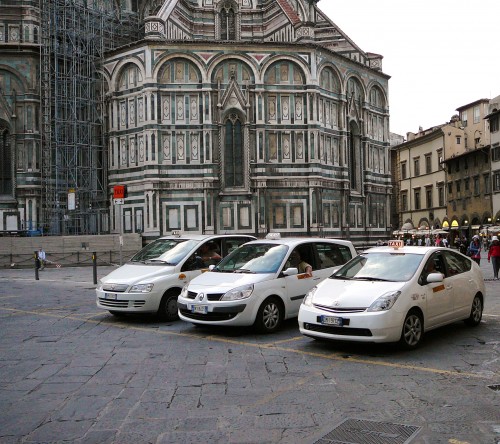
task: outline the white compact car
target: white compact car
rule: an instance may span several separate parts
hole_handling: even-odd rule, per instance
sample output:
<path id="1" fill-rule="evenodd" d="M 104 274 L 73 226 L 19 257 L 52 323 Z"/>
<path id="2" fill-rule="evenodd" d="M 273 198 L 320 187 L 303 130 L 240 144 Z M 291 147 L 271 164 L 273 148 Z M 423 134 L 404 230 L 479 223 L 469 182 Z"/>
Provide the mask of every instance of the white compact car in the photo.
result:
<path id="1" fill-rule="evenodd" d="M 309 337 L 347 341 L 374 342 L 400 342 L 403 348 L 412 349 L 419 345 L 426 331 L 463 319 L 468 324 L 474 326 L 480 324 L 486 294 L 483 276 L 479 266 L 469 258 L 455 250 L 437 247 L 404 247 L 400 241 L 391 241 L 388 247 L 378 247 L 367 250 L 346 264 L 330 277 L 309 292 L 300 308 L 298 319 L 300 332 Z"/>
<path id="2" fill-rule="evenodd" d="M 192 279 L 200 274 L 242 244 L 255 239 L 255 237 L 246 235 L 184 235 L 176 234 L 157 239 L 146 246 L 132 257 L 130 261 L 101 279 L 96 290 L 96 303 L 99 308 L 106 310 L 115 315 L 121 315 L 129 313 L 155 313 L 163 320 L 177 320 L 177 298 L 183 287 Z"/>
<path id="3" fill-rule="evenodd" d="M 268 333 L 277 330 L 284 319 L 297 316 L 300 305 L 306 293 L 317 284 L 332 274 L 335 269 L 355 256 L 356 252 L 351 242 L 342 240 L 317 238 L 283 238 L 273 233 L 264 240 L 253 241 L 243 245 L 225 258 L 209 272 L 197 277 L 184 287 L 178 299 L 179 317 L 194 324 L 211 325 L 246 326 L 255 325 L 260 332 Z"/>

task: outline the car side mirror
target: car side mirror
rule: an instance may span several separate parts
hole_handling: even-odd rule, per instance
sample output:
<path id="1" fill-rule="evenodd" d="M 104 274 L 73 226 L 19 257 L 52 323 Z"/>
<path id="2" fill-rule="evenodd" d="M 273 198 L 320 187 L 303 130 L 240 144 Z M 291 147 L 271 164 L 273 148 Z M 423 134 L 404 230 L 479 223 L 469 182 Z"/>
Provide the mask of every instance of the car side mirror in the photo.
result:
<path id="1" fill-rule="evenodd" d="M 288 276 L 297 275 L 298 273 L 298 268 L 292 267 L 290 267 L 288 268 L 282 272 L 283 275 Z"/>
<path id="2" fill-rule="evenodd" d="M 444 279 L 442 274 L 440 273 L 430 273 L 427 277 L 427 283 L 436 283 L 444 281 L 442 280 Z"/>

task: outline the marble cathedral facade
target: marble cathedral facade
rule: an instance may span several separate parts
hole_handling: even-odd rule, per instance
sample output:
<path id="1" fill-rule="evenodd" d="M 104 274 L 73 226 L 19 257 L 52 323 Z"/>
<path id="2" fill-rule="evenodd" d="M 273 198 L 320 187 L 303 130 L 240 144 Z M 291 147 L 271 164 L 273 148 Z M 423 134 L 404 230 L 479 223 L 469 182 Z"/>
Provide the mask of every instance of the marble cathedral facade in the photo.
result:
<path id="1" fill-rule="evenodd" d="M 138 11 L 144 27 L 144 38 L 107 53 L 101 73 L 106 85 L 107 159 L 110 232 L 140 232 L 149 240 L 176 230 L 198 233 L 247 233 L 262 236 L 271 230 L 287 235 L 315 235 L 348 238 L 362 242 L 388 235 L 391 192 L 389 141 L 388 75 L 383 74 L 380 55 L 364 52 L 322 12 L 317 0 L 151 0 L 138 2 Z M 123 205 L 115 205 L 113 194 L 114 185 L 126 185 L 127 193 Z M 10 191 L 7 183 L 0 191 Z"/>
<path id="2" fill-rule="evenodd" d="M 174 230 L 204 233 L 253 233 L 260 236 L 272 230 L 288 235 L 348 236 L 353 240 L 385 235 L 389 224 L 390 198 L 388 78 L 381 70 L 381 56 L 363 52 L 310 0 L 257 1 L 253 0 L 167 0 L 149 2 L 144 9 L 145 39 L 110 54 L 103 69 L 108 82 L 109 148 L 109 184 L 127 185 L 127 197 L 122 209 L 110 200 L 112 219 L 116 228 L 122 211 L 125 231 L 139 230 L 149 237 L 167 234 Z"/>

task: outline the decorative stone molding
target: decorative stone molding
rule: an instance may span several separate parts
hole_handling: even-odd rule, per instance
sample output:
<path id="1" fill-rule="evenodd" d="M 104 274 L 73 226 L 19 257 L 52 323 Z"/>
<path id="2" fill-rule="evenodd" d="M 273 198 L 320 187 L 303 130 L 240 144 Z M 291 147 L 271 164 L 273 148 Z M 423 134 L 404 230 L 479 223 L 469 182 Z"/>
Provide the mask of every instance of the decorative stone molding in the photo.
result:
<path id="1" fill-rule="evenodd" d="M 160 18 L 155 16 L 149 16 L 144 19 L 145 25 L 145 38 L 151 40 L 165 40 L 165 25 L 164 21 Z"/>
<path id="2" fill-rule="evenodd" d="M 296 37 L 297 41 L 306 42 L 313 41 L 315 35 L 314 24 L 310 23 L 301 23 L 300 26 L 296 27 Z"/>

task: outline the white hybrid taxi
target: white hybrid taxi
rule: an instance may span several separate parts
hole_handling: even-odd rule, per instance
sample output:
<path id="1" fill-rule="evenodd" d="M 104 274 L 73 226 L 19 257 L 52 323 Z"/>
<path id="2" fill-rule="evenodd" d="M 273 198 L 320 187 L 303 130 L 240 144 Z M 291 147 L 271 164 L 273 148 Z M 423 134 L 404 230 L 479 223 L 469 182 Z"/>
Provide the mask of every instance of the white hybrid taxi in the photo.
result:
<path id="1" fill-rule="evenodd" d="M 117 316 L 133 313 L 156 313 L 160 319 L 170 321 L 177 319 L 177 298 L 183 287 L 192 279 L 199 275 L 230 252 L 242 244 L 256 238 L 248 235 L 203 235 L 175 233 L 171 236 L 162 237 L 150 243 L 133 256 L 130 261 L 101 279 L 96 289 L 96 299 L 97 307 Z M 211 251 L 211 257 L 206 256 L 206 251 Z"/>
<path id="2" fill-rule="evenodd" d="M 390 241 L 388 247 L 375 247 L 364 252 L 346 264 L 327 279 L 310 291 L 300 307 L 298 318 L 300 332 L 308 337 L 345 341 L 374 342 L 399 342 L 403 348 L 411 349 L 419 346 L 426 331 L 457 321 L 464 321 L 473 327 L 481 322 L 486 295 L 483 275 L 478 265 L 468 257 L 451 248 L 403 246 L 402 241 Z"/>

